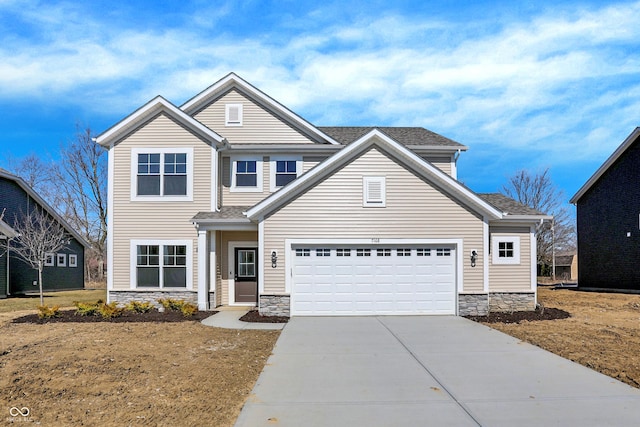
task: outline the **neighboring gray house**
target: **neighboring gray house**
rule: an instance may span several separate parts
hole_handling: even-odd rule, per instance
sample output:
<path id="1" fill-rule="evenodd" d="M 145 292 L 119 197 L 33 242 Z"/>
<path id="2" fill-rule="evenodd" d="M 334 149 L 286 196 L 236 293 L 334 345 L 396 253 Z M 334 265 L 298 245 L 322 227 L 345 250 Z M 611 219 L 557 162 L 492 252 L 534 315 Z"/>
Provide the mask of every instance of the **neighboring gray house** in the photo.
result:
<path id="1" fill-rule="evenodd" d="M 4 215 L 0 225 L 0 268 L 0 299 L 13 294 L 21 294 L 38 291 L 37 280 L 38 272 L 10 251 L 16 234 L 14 227 L 21 215 L 32 210 L 36 206 L 40 206 L 57 221 L 65 227 L 71 238 L 66 248 L 57 253 L 52 253 L 47 261 L 43 276 L 43 287 L 44 291 L 79 289 L 84 288 L 84 251 L 89 244 L 57 214 L 23 179 L 0 168 L 0 213 L 4 211 Z"/>
<path id="2" fill-rule="evenodd" d="M 578 278 L 578 288 L 600 290 L 640 290 L 640 128 L 636 128 L 570 200 L 577 207 Z"/>
<path id="3" fill-rule="evenodd" d="M 109 150 L 108 301 L 152 300 L 165 296 L 191 299 L 204 311 L 221 306 L 257 306 L 263 315 L 482 314 L 490 310 L 534 309 L 536 301 L 536 223 L 550 218 L 499 195 L 479 195 L 457 181 L 457 158 L 467 147 L 423 128 L 355 127 L 316 127 L 235 74 L 230 74 L 179 107 L 158 96 L 98 136 L 95 141 Z"/>

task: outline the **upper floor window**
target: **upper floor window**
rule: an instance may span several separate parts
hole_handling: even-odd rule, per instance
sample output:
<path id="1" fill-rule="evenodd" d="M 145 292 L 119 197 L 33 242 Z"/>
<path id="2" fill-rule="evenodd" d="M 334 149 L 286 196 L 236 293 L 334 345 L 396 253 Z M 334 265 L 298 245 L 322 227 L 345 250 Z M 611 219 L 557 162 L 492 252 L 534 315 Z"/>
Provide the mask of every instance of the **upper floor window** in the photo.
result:
<path id="1" fill-rule="evenodd" d="M 296 179 L 301 172 L 302 166 L 302 158 L 282 157 L 272 157 L 270 164 L 270 182 L 271 191 L 275 191 L 279 188 L 284 186 Z"/>
<path id="2" fill-rule="evenodd" d="M 494 236 L 492 238 L 492 260 L 494 264 L 520 264 L 520 237 L 516 236 Z"/>
<path id="3" fill-rule="evenodd" d="M 263 183 L 262 172 L 262 159 L 250 158 L 236 158 L 232 160 L 232 174 L 231 191 L 261 192 Z"/>
<path id="4" fill-rule="evenodd" d="M 243 104 L 225 104 L 225 126 L 242 126 L 243 122 Z"/>
<path id="5" fill-rule="evenodd" d="M 192 148 L 160 149 L 150 149 L 132 149 L 132 165 L 135 173 L 132 177 L 132 200 L 138 200 L 176 200 L 191 199 L 192 167 Z"/>

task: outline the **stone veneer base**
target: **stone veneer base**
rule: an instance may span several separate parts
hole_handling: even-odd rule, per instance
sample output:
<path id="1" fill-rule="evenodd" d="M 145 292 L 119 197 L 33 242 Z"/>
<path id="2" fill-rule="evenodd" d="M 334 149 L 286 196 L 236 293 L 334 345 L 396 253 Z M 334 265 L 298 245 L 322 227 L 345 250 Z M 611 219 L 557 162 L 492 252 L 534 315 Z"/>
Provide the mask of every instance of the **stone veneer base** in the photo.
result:
<path id="1" fill-rule="evenodd" d="M 124 305 L 132 301 L 145 302 L 151 302 L 157 308 L 161 307 L 157 300 L 170 298 L 173 299 L 184 300 L 197 305 L 197 292 L 189 291 L 142 291 L 137 290 L 133 291 L 108 291 L 109 301 L 112 302 L 117 302 L 122 305 Z"/>
<path id="2" fill-rule="evenodd" d="M 487 294 L 458 294 L 458 315 L 463 316 L 484 316 L 488 314 L 489 308 L 489 300 Z"/>
<path id="3" fill-rule="evenodd" d="M 526 311 L 531 311 L 535 310 L 535 293 L 531 292 L 523 293 L 514 293 L 503 292 L 499 293 L 489 293 L 489 312 L 503 312 Z"/>
<path id="4" fill-rule="evenodd" d="M 264 316 L 279 316 L 290 317 L 290 296 L 286 295 L 260 295 L 259 300 L 259 313 Z"/>

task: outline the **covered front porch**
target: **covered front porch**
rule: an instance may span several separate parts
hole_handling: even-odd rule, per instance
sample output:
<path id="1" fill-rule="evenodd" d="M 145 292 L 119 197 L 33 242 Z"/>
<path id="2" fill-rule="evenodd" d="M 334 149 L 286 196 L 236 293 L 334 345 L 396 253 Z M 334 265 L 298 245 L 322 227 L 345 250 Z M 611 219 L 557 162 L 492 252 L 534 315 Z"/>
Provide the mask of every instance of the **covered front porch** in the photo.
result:
<path id="1" fill-rule="evenodd" d="M 197 249 L 197 294 L 199 310 L 212 310 L 220 306 L 239 306 L 254 307 L 258 305 L 259 273 L 259 262 L 260 256 L 258 236 L 258 225 L 250 221 L 244 214 L 248 207 L 240 206 L 226 206 L 215 212 L 200 212 L 191 219 L 198 232 Z"/>

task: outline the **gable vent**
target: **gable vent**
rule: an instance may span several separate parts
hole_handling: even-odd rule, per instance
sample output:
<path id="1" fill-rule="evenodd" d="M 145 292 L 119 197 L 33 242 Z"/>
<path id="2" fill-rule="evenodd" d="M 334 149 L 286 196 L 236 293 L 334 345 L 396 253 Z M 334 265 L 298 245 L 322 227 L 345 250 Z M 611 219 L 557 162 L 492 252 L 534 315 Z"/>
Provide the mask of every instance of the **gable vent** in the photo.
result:
<path id="1" fill-rule="evenodd" d="M 242 126 L 242 104 L 226 104 L 226 120 L 225 124 L 228 126 Z"/>
<path id="2" fill-rule="evenodd" d="M 385 177 L 363 177 L 363 206 L 368 207 L 384 207 L 386 202 L 385 187 Z"/>

